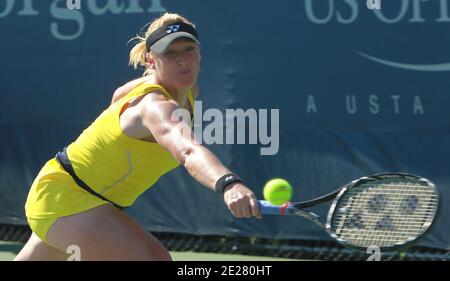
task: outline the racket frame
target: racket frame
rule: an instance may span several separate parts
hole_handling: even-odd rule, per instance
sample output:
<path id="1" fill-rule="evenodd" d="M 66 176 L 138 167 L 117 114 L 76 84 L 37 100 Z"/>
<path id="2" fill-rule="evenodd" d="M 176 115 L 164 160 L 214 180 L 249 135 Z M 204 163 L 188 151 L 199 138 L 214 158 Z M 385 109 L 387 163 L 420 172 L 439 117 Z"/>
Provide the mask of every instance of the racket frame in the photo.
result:
<path id="1" fill-rule="evenodd" d="M 325 224 L 325 228 L 328 234 L 339 243 L 344 246 L 350 248 L 361 251 L 366 251 L 368 247 L 362 247 L 349 243 L 345 240 L 338 237 L 331 230 L 331 225 L 332 219 L 339 201 L 342 196 L 357 185 L 364 184 L 362 181 L 370 182 L 371 181 L 385 179 L 390 177 L 394 178 L 401 177 L 413 179 L 423 183 L 428 186 L 432 187 L 436 191 L 437 203 L 436 211 L 430 221 L 428 226 L 419 234 L 413 238 L 410 239 L 392 246 L 386 246 L 380 247 L 380 250 L 385 251 L 395 251 L 406 248 L 417 242 L 421 238 L 430 230 L 431 226 L 434 222 L 439 209 L 440 198 L 438 190 L 434 183 L 425 178 L 413 174 L 396 172 L 398 173 L 380 173 L 362 177 L 351 182 L 334 192 L 338 194 L 331 204 L 327 215 L 327 219 Z"/>
<path id="2" fill-rule="evenodd" d="M 380 250 L 385 251 L 393 251 L 406 248 L 417 242 L 421 238 L 429 231 L 439 210 L 440 198 L 437 188 L 432 182 L 425 178 L 413 174 L 396 172 L 394 173 L 381 173 L 365 176 L 354 180 L 346 184 L 342 187 L 330 193 L 314 199 L 312 200 L 297 202 L 288 202 L 281 207 L 280 208 L 281 214 L 286 215 L 296 215 L 310 220 L 327 232 L 329 236 L 345 247 L 361 251 L 366 251 L 367 247 L 358 246 L 348 242 L 344 239 L 339 238 L 331 229 L 332 219 L 339 201 L 342 196 L 356 186 L 358 186 L 367 182 L 389 178 L 389 177 L 396 178 L 401 177 L 413 179 L 423 183 L 428 186 L 432 187 L 436 191 L 437 201 L 436 211 L 431 219 L 429 219 L 429 226 L 425 228 L 422 233 L 411 239 L 401 243 L 391 246 L 380 247 Z M 332 200 L 326 219 L 325 223 L 321 221 L 319 216 L 312 212 L 304 210 L 304 208 L 313 207 Z"/>

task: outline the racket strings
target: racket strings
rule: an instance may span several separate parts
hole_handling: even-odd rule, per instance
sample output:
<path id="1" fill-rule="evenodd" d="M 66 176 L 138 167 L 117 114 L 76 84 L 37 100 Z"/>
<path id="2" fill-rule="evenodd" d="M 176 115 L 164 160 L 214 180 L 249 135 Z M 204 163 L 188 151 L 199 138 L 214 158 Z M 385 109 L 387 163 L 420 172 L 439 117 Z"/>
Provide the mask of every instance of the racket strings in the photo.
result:
<path id="1" fill-rule="evenodd" d="M 384 247 L 399 245 L 415 238 L 426 230 L 431 223 L 438 205 L 438 197 L 435 189 L 420 182 L 412 181 L 393 182 L 391 178 L 381 181 L 365 183 L 355 187 L 342 195 L 336 206 L 331 222 L 331 231 L 340 239 L 352 244 L 364 247 L 373 245 Z"/>
<path id="2" fill-rule="evenodd" d="M 348 233 L 342 232 L 349 238 L 355 238 L 359 237 L 366 240 L 367 238 L 374 239 L 376 238 L 384 240 L 388 242 L 393 239 L 405 240 L 412 236 L 414 236 L 416 231 L 420 230 L 425 223 L 420 222 L 424 215 L 418 216 L 410 216 L 399 223 L 398 219 L 397 219 L 391 215 L 386 215 L 382 217 L 368 218 L 359 213 L 356 214 L 360 222 L 357 224 L 353 223 L 353 229 L 347 222 L 347 228 L 343 229 Z M 378 231 L 371 233 L 366 231 L 368 230 L 366 229 Z M 413 223 L 419 221 L 419 228 Z M 376 245 L 383 245 L 385 244 L 380 242 Z M 365 233 L 367 237 L 360 236 Z M 365 241 L 368 243 L 374 243 L 371 241 Z"/>

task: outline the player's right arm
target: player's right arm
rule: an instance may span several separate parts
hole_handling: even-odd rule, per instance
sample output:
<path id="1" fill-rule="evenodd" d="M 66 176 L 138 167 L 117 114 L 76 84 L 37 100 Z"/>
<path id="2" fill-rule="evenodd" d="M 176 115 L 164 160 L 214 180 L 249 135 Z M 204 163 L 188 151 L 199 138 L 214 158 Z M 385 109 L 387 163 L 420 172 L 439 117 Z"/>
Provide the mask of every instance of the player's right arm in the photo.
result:
<path id="1" fill-rule="evenodd" d="M 213 190 L 218 179 L 224 175 L 230 172 L 210 150 L 194 141 L 193 133 L 188 123 L 173 117 L 177 110 L 182 110 L 175 101 L 167 99 L 162 93 L 157 92 L 145 96 L 139 103 L 140 114 L 143 124 L 153 136 L 156 141 L 173 155 L 181 165 L 183 165 L 194 178 L 203 185 Z M 252 191 L 242 183 L 235 183 L 227 187 L 224 196 L 225 202 L 234 216 L 239 217 L 260 216 L 258 205 L 256 198 Z"/>

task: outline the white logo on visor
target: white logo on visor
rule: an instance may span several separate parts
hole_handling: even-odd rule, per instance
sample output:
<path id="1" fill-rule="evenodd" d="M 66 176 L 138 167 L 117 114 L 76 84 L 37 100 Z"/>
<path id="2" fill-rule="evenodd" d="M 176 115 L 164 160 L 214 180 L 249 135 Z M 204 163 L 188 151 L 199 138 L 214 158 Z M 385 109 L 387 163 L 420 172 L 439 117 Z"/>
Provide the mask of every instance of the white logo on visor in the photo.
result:
<path id="1" fill-rule="evenodd" d="M 166 30 L 166 33 L 170 33 L 178 31 L 180 27 L 180 25 L 170 25 L 172 26 L 168 26 Z"/>

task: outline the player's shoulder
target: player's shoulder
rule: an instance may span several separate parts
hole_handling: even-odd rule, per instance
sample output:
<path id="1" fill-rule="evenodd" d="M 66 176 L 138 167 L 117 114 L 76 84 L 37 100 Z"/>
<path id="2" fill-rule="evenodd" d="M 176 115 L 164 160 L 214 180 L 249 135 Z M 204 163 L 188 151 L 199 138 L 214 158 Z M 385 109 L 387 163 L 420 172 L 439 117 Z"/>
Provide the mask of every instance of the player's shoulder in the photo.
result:
<path id="1" fill-rule="evenodd" d="M 175 101 L 174 100 L 166 95 L 168 94 L 159 89 L 151 89 L 151 90 L 142 95 L 141 103 L 172 103 Z"/>
<path id="2" fill-rule="evenodd" d="M 124 85 L 118 88 L 122 90 L 122 91 L 129 92 L 134 89 L 134 88 L 147 81 L 148 81 L 149 78 L 146 76 L 144 77 L 138 78 L 130 81 L 124 84 Z"/>
<path id="3" fill-rule="evenodd" d="M 112 103 L 119 100 L 124 97 L 129 93 L 135 88 L 139 85 L 145 82 L 148 78 L 149 77 L 141 77 L 128 82 L 123 85 L 119 87 L 114 91 L 112 99 Z"/>

